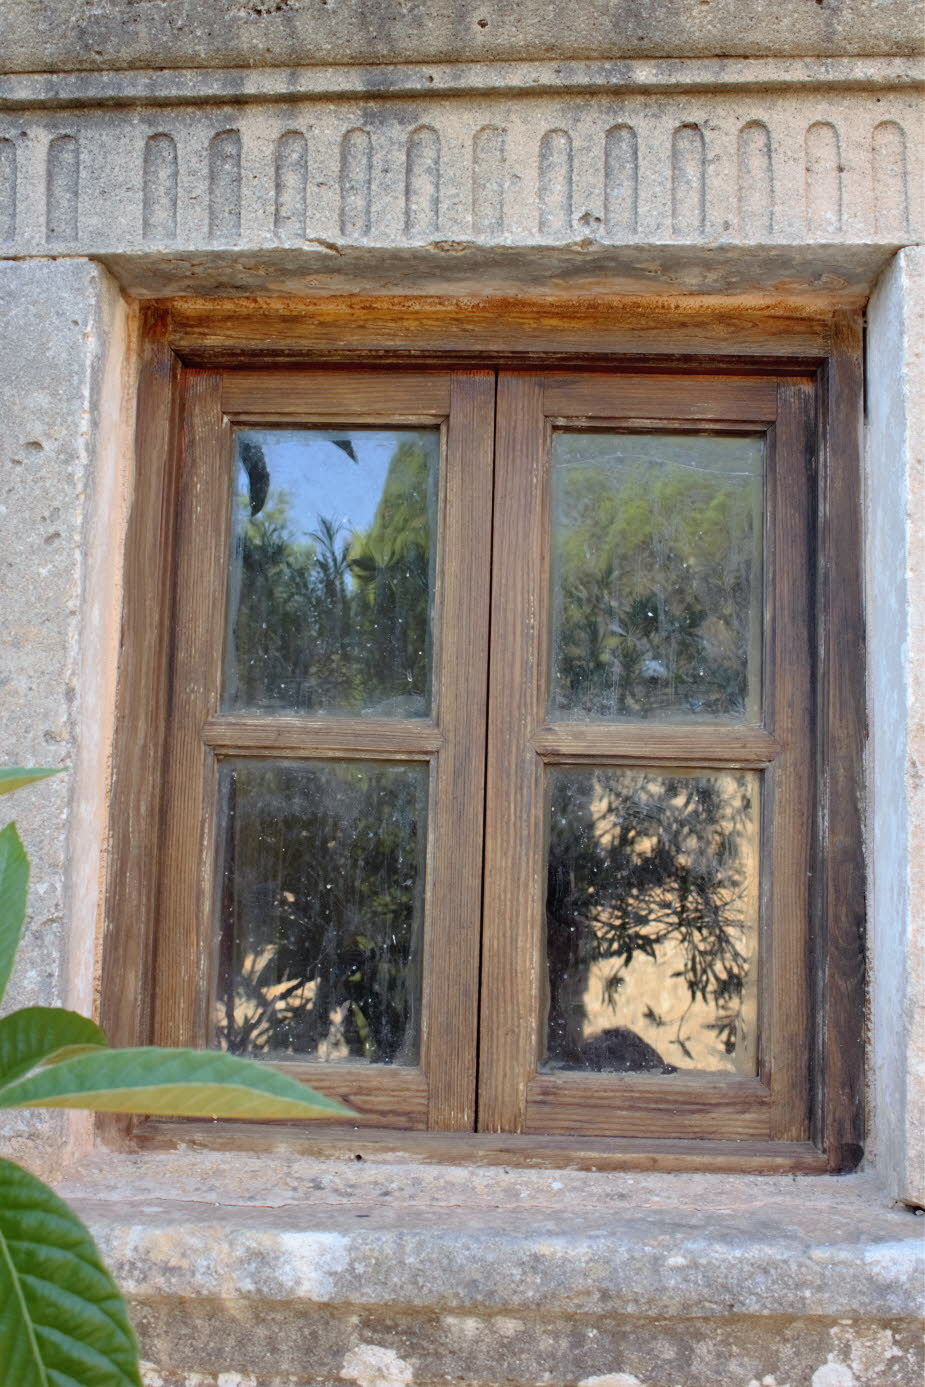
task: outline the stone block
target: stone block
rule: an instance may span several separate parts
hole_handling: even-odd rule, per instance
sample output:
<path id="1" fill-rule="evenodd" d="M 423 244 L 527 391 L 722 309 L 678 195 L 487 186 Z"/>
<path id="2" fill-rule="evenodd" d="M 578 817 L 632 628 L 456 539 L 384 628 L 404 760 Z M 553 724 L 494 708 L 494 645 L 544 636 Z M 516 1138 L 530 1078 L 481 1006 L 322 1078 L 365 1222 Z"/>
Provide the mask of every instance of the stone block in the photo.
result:
<path id="1" fill-rule="evenodd" d="M 925 796 L 922 769 L 925 764 L 925 508 L 925 439 L 921 407 L 925 394 L 925 252 L 920 247 L 903 250 L 885 272 L 871 300 L 868 317 L 867 562 L 870 747 L 869 758 L 869 834 L 872 1097 L 874 1157 L 897 1196 L 925 1206 L 925 1138 L 921 1120 L 925 1107 Z"/>
<path id="2" fill-rule="evenodd" d="M 627 1176 L 574 1172 L 483 1170 L 317 1161 L 294 1157 L 180 1152 L 96 1161 L 67 1187 L 129 1295 L 149 1368 L 148 1387 L 224 1387 L 223 1373 L 252 1387 L 304 1387 L 348 1381 L 379 1387 L 458 1381 L 477 1387 L 751 1387 L 916 1387 L 921 1378 L 922 1220 L 890 1207 L 871 1176 L 793 1180 L 770 1177 Z"/>
<path id="3" fill-rule="evenodd" d="M 0 229 L 9 255 L 124 255 L 324 251 L 326 260 L 356 248 L 462 250 L 473 247 L 663 248 L 901 245 L 922 235 L 920 110 L 916 91 L 902 87 L 761 90 L 745 85 L 688 91 L 661 90 L 657 79 L 637 90 L 624 90 L 614 78 L 588 91 L 459 90 L 454 94 L 367 92 L 356 81 L 332 98 L 230 101 L 207 91 L 180 104 L 126 89 L 116 103 L 58 109 L 47 95 L 31 109 L 22 96 L 0 113 Z"/>
<path id="4" fill-rule="evenodd" d="M 779 0 L 773 7 L 762 0 L 718 0 L 697 4 L 676 0 L 579 0 L 565 7 L 550 0 L 486 0 L 474 5 L 458 0 L 256 0 L 169 0 L 96 0 L 92 6 L 75 6 L 72 0 L 5 0 L 0 23 L 0 45 L 9 71 L 152 67 L 214 67 L 285 66 L 323 61 L 401 63 L 415 60 L 471 62 L 490 59 L 768 54 L 830 55 L 915 53 L 923 41 L 915 7 L 890 0 L 828 0 L 815 6 L 800 0 Z"/>

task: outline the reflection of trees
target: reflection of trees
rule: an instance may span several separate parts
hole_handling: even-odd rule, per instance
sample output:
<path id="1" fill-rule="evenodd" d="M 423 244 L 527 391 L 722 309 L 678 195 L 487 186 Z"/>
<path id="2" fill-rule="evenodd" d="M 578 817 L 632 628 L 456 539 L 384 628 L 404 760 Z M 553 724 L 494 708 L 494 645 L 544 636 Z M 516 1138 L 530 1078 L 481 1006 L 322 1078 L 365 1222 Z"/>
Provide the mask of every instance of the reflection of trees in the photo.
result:
<path id="1" fill-rule="evenodd" d="M 617 440 L 612 434 L 559 434 L 554 474 L 553 707 L 572 717 L 742 716 L 747 708 L 750 653 L 756 678 L 755 653 L 748 648 L 756 629 L 756 504 L 760 496 L 755 444 L 732 439 L 655 437 Z M 554 779 L 547 910 L 550 975 L 549 1058 L 580 1067 L 604 1067 L 594 1045 L 583 1039 L 584 997 L 591 970 L 604 979 L 605 1008 L 612 1007 L 634 956 L 643 955 L 662 964 L 669 953 L 680 960 L 677 976 L 691 1002 L 670 1021 L 649 1004 L 647 1036 L 679 1062 L 691 1059 L 684 1027 L 694 1001 L 710 1004 L 715 1019 L 709 1024 L 727 1055 L 735 1051 L 746 978 L 745 925 L 750 922 L 749 799 L 746 779 L 733 776 L 659 776 L 649 772 L 563 773 Z M 619 1028 L 609 1033 L 617 1067 L 633 1033 Z"/>
<path id="2" fill-rule="evenodd" d="M 237 1051 L 339 1054 L 413 1062 L 418 1022 L 420 897 L 424 873 L 417 859 L 423 771 L 354 763 L 267 765 L 251 762 L 225 771 L 225 870 L 222 890 L 217 1031 L 220 1044 Z M 271 487 L 271 473 L 261 444 L 245 436 L 238 451 L 249 494 L 238 503 L 232 582 L 232 635 L 227 697 L 234 707 L 348 712 L 379 711 L 421 713 L 428 705 L 432 466 L 421 444 L 402 440 L 393 453 L 373 521 L 366 533 L 349 533 L 323 514 L 303 541 L 295 537 L 288 495 Z M 346 440 L 337 445 L 355 463 L 352 445 Z"/>
<path id="3" fill-rule="evenodd" d="M 225 866 L 222 894 L 217 1031 L 219 1044 L 236 1052 L 287 1052 L 334 1057 L 346 1053 L 371 1060 L 415 1062 L 418 1024 L 423 833 L 426 769 L 372 764 L 236 762 L 225 769 Z"/>
<path id="4" fill-rule="evenodd" d="M 313 768 L 252 763 L 228 770 L 217 1030 L 220 1043 L 235 1050 L 313 1054 L 326 1049 L 384 1061 L 414 1062 L 418 1014 L 424 794 L 415 772 L 352 762 Z M 597 717 L 675 709 L 711 714 L 744 711 L 751 593 L 753 489 L 726 475 L 693 469 L 625 468 L 618 489 L 599 467 L 569 467 L 556 546 L 556 665 L 560 706 Z M 728 1054 L 735 1050 L 746 980 L 751 827 L 750 781 L 739 774 L 676 775 L 618 770 L 558 773 L 553 782 L 546 923 L 549 966 L 548 1056 L 555 1062 L 590 1068 L 621 1067 L 582 1038 L 579 1008 L 592 964 L 606 964 L 611 1000 L 636 954 L 654 958 L 677 945 L 686 995 L 714 1007 L 713 1029 Z M 238 516 L 231 703 L 243 708 L 421 713 L 429 706 L 430 465 L 420 444 L 402 442 L 395 450 L 374 520 L 366 534 L 347 534 L 323 515 L 303 541 L 293 536 L 286 494 L 271 492 L 265 457 L 255 443 L 245 460 L 250 497 Z M 671 1027 L 650 1007 L 654 1037 L 663 1026 L 671 1058 L 687 1057 L 683 1017 Z"/>
<path id="5" fill-rule="evenodd" d="M 624 982 L 624 973 L 637 953 L 654 959 L 670 944 L 680 945 L 684 962 L 680 973 L 690 998 L 715 1005 L 713 1029 L 728 1055 L 735 1051 L 748 960 L 746 954 L 752 809 L 748 778 L 737 773 L 688 775 L 631 770 L 557 773 L 553 781 L 546 918 L 550 981 L 548 1051 L 551 1059 L 584 1067 L 582 1034 L 583 1002 L 589 967 L 596 959 L 614 963 L 605 987 L 611 1003 Z M 665 1039 L 689 1059 L 681 1018 Z M 656 1029 L 666 1022 L 650 1008 L 649 1020 Z"/>
<path id="6" fill-rule="evenodd" d="M 647 716 L 664 709 L 699 714 L 742 714 L 745 708 L 753 547 L 754 490 L 751 478 L 680 461 L 651 462 L 621 459 L 619 468 L 595 462 L 595 436 L 580 435 L 585 465 L 575 462 L 561 469 L 555 547 L 557 578 L 554 593 L 555 653 L 554 700 L 558 707 L 595 716 Z M 605 439 L 596 446 L 613 448 L 612 440 Z"/>
<path id="7" fill-rule="evenodd" d="M 354 711 L 375 710 L 426 712 L 428 687 L 431 531 L 429 502 L 430 464 L 421 445 L 404 441 L 395 448 L 373 523 L 365 534 L 346 534 L 334 520 L 321 516 L 305 543 L 293 538 L 287 494 L 270 491 L 264 480 L 267 470 L 261 446 L 247 439 L 248 458 L 241 457 L 248 477 L 249 505 L 239 513 L 234 561 L 238 593 L 233 618 L 232 664 L 229 670 L 230 694 L 235 707 Z"/>

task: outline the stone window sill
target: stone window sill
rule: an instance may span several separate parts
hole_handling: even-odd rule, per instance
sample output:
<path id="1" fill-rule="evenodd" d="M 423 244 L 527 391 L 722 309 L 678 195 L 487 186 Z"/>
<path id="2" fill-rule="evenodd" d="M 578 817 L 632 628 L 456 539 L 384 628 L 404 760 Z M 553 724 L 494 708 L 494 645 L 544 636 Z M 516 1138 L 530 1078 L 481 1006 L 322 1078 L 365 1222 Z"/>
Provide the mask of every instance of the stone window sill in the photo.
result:
<path id="1" fill-rule="evenodd" d="M 882 1387 L 918 1383 L 916 1359 L 923 1278 L 922 1222 L 905 1209 L 892 1208 L 874 1176 L 812 1177 L 641 1175 L 445 1167 L 181 1151 L 93 1157 L 60 1188 L 88 1223 L 133 1308 L 146 1354 L 159 1365 L 148 1374 L 151 1386 L 285 1387 L 348 1381 L 380 1387 L 402 1382 L 587 1383 L 602 1387 L 676 1387 L 761 1387 L 857 1387 L 868 1381 Z M 672 1377 L 671 1355 L 704 1353 L 730 1332 L 737 1347 L 729 1362 Z M 818 1375 L 830 1363 L 844 1372 Z"/>

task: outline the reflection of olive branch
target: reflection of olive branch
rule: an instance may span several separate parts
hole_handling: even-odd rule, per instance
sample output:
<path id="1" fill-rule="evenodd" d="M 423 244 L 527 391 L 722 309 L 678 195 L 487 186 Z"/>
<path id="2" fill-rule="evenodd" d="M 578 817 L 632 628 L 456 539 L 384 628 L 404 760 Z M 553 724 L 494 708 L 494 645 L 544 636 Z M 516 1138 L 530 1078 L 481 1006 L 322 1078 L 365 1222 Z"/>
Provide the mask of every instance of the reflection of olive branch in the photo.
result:
<path id="1" fill-rule="evenodd" d="M 563 970 L 563 979 L 594 961 L 610 960 L 613 966 L 602 984 L 605 999 L 613 1002 L 636 953 L 656 960 L 660 950 L 673 943 L 682 949 L 683 964 L 672 976 L 683 979 L 690 1000 L 679 1018 L 672 1020 L 673 1042 L 691 1059 L 685 1028 L 695 1001 L 712 1002 L 721 1013 L 708 1025 L 730 1055 L 735 1049 L 748 960 L 745 951 L 745 917 L 750 890 L 741 842 L 750 834 L 751 796 L 741 777 L 732 796 L 711 778 L 613 771 L 562 777 L 554 796 L 547 912 L 551 968 Z M 558 980 L 552 975 L 551 1026 L 565 1024 L 555 1013 Z M 660 1027 L 670 1024 L 649 1009 L 648 1021 Z"/>

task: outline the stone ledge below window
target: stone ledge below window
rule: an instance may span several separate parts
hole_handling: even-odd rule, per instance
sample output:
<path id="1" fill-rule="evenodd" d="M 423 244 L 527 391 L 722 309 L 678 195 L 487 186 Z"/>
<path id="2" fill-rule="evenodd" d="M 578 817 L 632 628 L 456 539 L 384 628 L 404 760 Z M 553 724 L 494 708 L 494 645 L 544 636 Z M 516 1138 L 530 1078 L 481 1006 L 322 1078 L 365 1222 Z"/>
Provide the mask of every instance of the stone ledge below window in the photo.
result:
<path id="1" fill-rule="evenodd" d="M 183 1152 L 97 1156 L 60 1188 L 85 1218 L 133 1307 L 152 1387 L 304 1387 L 347 1382 L 379 1387 L 400 1383 L 577 1384 L 601 1387 L 920 1387 L 923 1221 L 889 1204 L 873 1175 L 832 1178 L 628 1175 L 341 1162 Z"/>

